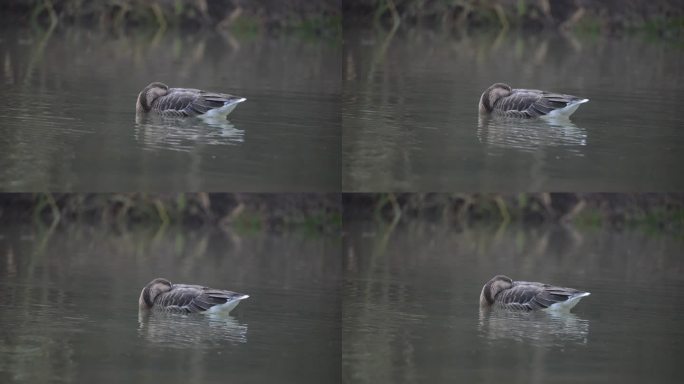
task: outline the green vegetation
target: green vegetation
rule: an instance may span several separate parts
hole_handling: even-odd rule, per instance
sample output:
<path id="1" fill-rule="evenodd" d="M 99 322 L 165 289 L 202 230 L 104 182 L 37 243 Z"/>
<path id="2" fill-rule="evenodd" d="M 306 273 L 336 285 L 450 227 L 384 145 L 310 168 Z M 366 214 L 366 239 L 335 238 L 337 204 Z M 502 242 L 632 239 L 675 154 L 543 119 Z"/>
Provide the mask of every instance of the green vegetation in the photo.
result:
<path id="1" fill-rule="evenodd" d="M 289 30 L 304 36 L 326 36 L 341 37 L 342 13 L 345 23 L 402 26 L 426 26 L 443 28 L 546 29 L 574 30 L 586 34 L 609 33 L 623 31 L 675 38 L 681 35 L 684 28 L 684 8 L 679 0 L 611 0 L 590 2 L 537 0 L 360 0 L 349 1 L 325 0 L 310 1 L 306 0 L 263 0 L 257 1 L 237 0 L 5 0 L 0 3 L 0 13 L 11 23 L 18 22 L 38 28 L 52 27 L 56 25 L 87 24 L 118 30 L 132 26 L 145 26 L 160 29 L 187 27 L 224 29 L 240 34 L 252 34 L 260 31 Z"/>
<path id="2" fill-rule="evenodd" d="M 343 204 L 346 216 L 373 219 L 395 224 L 419 219 L 445 221 L 461 227 L 476 224 L 504 226 L 510 224 L 539 225 L 544 224 L 571 223 L 582 228 L 599 228 L 607 226 L 614 228 L 637 228 L 649 233 L 669 232 L 684 237 L 684 194 L 638 194 L 590 193 L 586 194 L 566 193 L 482 194 L 459 194 L 431 193 L 429 194 L 399 194 L 345 195 Z"/>
<path id="3" fill-rule="evenodd" d="M 0 5 L 0 13 L 13 23 L 17 22 L 38 28 L 77 24 L 93 25 L 118 30 L 132 26 L 152 27 L 163 30 L 168 28 L 189 27 L 234 30 L 238 33 L 252 33 L 256 31 L 293 30 L 309 35 L 339 36 L 341 19 L 339 5 L 336 0 L 321 0 L 317 1 L 297 0 L 286 1 L 272 0 L 249 1 L 237 0 L 43 0 L 4 0 Z"/>
<path id="4" fill-rule="evenodd" d="M 355 23 L 376 25 L 385 24 L 408 26 L 429 26 L 439 28 L 497 28 L 506 30 L 511 28 L 524 29 L 546 29 L 577 30 L 585 33 L 589 31 L 593 33 L 610 33 L 618 31 L 641 31 L 667 37 L 680 35 L 684 28 L 684 11 L 679 0 L 612 0 L 588 2 L 539 0 L 445 0 L 439 1 L 421 0 L 358 0 L 351 2 L 343 2 L 344 15 Z"/>
<path id="5" fill-rule="evenodd" d="M 265 231 L 300 230 L 309 233 L 337 233 L 341 227 L 341 216 L 338 196 L 334 194 L 244 194 L 210 193 L 149 194 L 143 193 L 121 194 L 58 194 L 41 193 L 37 194 L 0 194 L 0 217 L 7 222 L 33 222 L 42 226 L 55 227 L 72 223 L 84 223 L 101 224 L 122 227 L 142 225 L 156 227 L 178 226 L 191 227 L 214 226 L 230 228 L 238 232 L 249 233 Z"/>
<path id="6" fill-rule="evenodd" d="M 636 228 L 648 233 L 669 233 L 684 237 L 684 194 L 620 194 L 532 193 L 510 194 L 385 193 L 379 194 L 343 194 L 341 202 L 338 194 L 233 194 L 229 193 L 131 194 L 0 194 L 0 218 L 7 222 L 32 222 L 44 227 L 55 227 L 73 223 L 100 224 L 122 227 L 144 226 L 157 228 L 172 227 L 220 227 L 246 234 L 294 229 L 310 234 L 340 232 L 343 223 L 342 210 L 346 219 L 356 218 L 381 221 L 391 227 L 417 220 L 439 221 L 460 227 L 475 225 L 502 227 L 521 224 L 529 226 L 571 223 L 579 228 Z"/>

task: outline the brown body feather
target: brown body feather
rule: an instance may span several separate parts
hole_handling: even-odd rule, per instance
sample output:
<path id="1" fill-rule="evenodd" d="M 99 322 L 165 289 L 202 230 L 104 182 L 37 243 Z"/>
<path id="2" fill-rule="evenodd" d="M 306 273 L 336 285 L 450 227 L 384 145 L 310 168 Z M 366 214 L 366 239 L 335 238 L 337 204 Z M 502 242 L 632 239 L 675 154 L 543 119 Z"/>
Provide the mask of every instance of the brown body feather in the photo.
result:
<path id="1" fill-rule="evenodd" d="M 531 89 L 513 89 L 509 85 L 502 83 L 495 83 L 482 93 L 478 107 L 481 114 L 521 118 L 530 118 L 546 116 L 553 111 L 562 109 L 575 104 L 583 103 L 588 100 L 571 95 L 555 93 Z"/>
<path id="2" fill-rule="evenodd" d="M 514 281 L 506 276 L 502 275 L 497 275 L 485 284 L 482 290 L 480 298 L 480 307 L 490 307 L 494 306 L 503 308 L 529 311 L 533 310 L 546 309 L 555 304 L 561 303 L 588 295 L 589 293 L 570 288 L 560 287 L 536 282 Z"/>
<path id="3" fill-rule="evenodd" d="M 183 88 L 170 88 L 165 84 L 157 82 L 153 82 L 143 89 L 139 94 L 136 104 L 136 113 L 143 113 L 155 112 L 165 116 L 186 117 L 202 115 L 212 110 L 219 109 L 227 105 L 236 104 L 245 100 L 244 98 L 228 94 L 209 92 L 197 89 Z"/>
<path id="4" fill-rule="evenodd" d="M 238 301 L 250 297 L 247 295 L 230 291 L 210 288 L 198 285 L 174 284 L 167 280 L 162 278 L 157 278 L 146 285 L 141 292 L 139 303 L 140 309 L 160 309 L 168 311 L 186 313 L 197 313 L 205 311 L 215 306 L 225 304 L 234 301 Z"/>

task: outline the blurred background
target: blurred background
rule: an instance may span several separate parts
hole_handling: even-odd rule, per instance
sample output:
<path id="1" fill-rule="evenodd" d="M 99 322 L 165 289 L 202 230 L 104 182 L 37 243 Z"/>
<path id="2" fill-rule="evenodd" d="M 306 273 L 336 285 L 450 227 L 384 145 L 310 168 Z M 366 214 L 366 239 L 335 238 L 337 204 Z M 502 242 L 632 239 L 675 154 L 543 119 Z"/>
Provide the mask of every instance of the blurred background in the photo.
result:
<path id="1" fill-rule="evenodd" d="M 342 2 L 345 23 L 360 25 L 376 24 L 413 26 L 430 25 L 445 29 L 473 28 L 484 27 L 518 28 L 536 30 L 547 28 L 558 28 L 580 30 L 588 28 L 603 32 L 622 32 L 635 29 L 648 29 L 653 33 L 671 36 L 681 32 L 684 11 L 677 0 L 610 0 L 606 1 L 574 0 L 451 0 L 442 1 L 426 0 L 421 1 L 409 0 L 355 0 Z"/>
<path id="2" fill-rule="evenodd" d="M 313 34 L 332 34 L 339 33 L 340 12 L 340 0 L 318 1 L 314 2 L 299 0 L 285 2 L 274 0 L 110 0 L 101 1 L 85 0 L 10 0 L 3 2 L 0 8 L 6 18 L 17 24 L 30 24 L 36 26 L 48 24 L 69 25 L 75 24 L 94 25 L 100 28 L 116 29 L 137 26 L 155 28 L 178 27 L 244 29 L 253 31 L 267 29 L 273 31 L 287 29 L 304 29 Z"/>

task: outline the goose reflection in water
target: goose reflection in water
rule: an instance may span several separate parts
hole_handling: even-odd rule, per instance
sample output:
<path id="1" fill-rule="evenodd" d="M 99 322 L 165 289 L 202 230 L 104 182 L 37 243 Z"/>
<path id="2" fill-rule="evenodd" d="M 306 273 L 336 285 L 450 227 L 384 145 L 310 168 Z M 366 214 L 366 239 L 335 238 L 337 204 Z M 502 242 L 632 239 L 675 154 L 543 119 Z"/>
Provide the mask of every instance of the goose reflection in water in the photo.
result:
<path id="1" fill-rule="evenodd" d="M 152 115 L 136 115 L 135 136 L 136 140 L 146 147 L 154 149 L 167 149 L 188 152 L 200 145 L 241 145 L 245 139 L 245 131 L 237 128 L 228 120 L 224 118 L 185 119 Z"/>
<path id="2" fill-rule="evenodd" d="M 540 119 L 526 120 L 513 118 L 480 116 L 478 120 L 477 136 L 480 142 L 492 147 L 507 148 L 515 148 L 528 151 L 535 151 L 542 147 L 547 146 L 551 147 L 556 146 L 583 147 L 587 145 L 587 133 L 585 129 L 577 126 L 569 120 L 563 118 L 547 120 Z"/>
<path id="3" fill-rule="evenodd" d="M 234 344 L 247 343 L 247 337 L 248 325 L 241 323 L 234 317 L 224 313 L 194 314 L 189 315 L 159 311 L 140 311 L 138 315 L 139 328 L 138 332 L 141 337 L 149 342 L 176 348 L 211 348 L 223 345 L 227 343 Z"/>
<path id="4" fill-rule="evenodd" d="M 505 310 L 480 309 L 479 318 L 479 330 L 482 336 L 491 340 L 511 340 L 527 342 L 540 346 L 563 346 L 569 344 L 586 344 L 589 331 L 589 321 L 567 312 L 549 312 L 541 311 L 525 312 Z"/>

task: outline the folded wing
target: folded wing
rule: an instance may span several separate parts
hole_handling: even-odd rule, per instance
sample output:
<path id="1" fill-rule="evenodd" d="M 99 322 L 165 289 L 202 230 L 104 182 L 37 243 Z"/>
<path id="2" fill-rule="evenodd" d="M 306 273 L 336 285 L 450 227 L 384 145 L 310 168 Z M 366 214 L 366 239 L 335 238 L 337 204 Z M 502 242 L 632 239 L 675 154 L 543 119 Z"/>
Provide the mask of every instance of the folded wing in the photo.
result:
<path id="1" fill-rule="evenodd" d="M 515 89 L 511 94 L 498 100 L 496 108 L 508 116 L 528 118 L 539 117 L 547 115 L 553 111 L 565 108 L 583 100 L 575 96 L 546 92 L 535 90 Z"/>
<path id="2" fill-rule="evenodd" d="M 242 101 L 240 97 L 227 94 L 208 92 L 195 89 L 175 88 L 171 88 L 166 95 L 158 98 L 154 102 L 153 107 L 163 114 L 171 116 L 182 116 L 186 117 L 202 115 L 212 110 L 221 108 L 227 105 Z"/>
<path id="3" fill-rule="evenodd" d="M 203 312 L 215 306 L 225 304 L 231 301 L 240 300 L 246 297 L 246 295 L 230 291 L 214 289 L 195 285 L 187 285 L 175 284 L 172 290 L 160 295 L 157 300 L 159 305 L 167 310 L 188 313 L 194 313 Z"/>
<path id="4" fill-rule="evenodd" d="M 513 287 L 500 293 L 496 299 L 503 306 L 511 309 L 524 310 L 531 310 L 546 309 L 557 303 L 563 303 L 581 293 L 580 291 L 570 288 L 564 288 L 538 283 L 516 282 Z"/>

